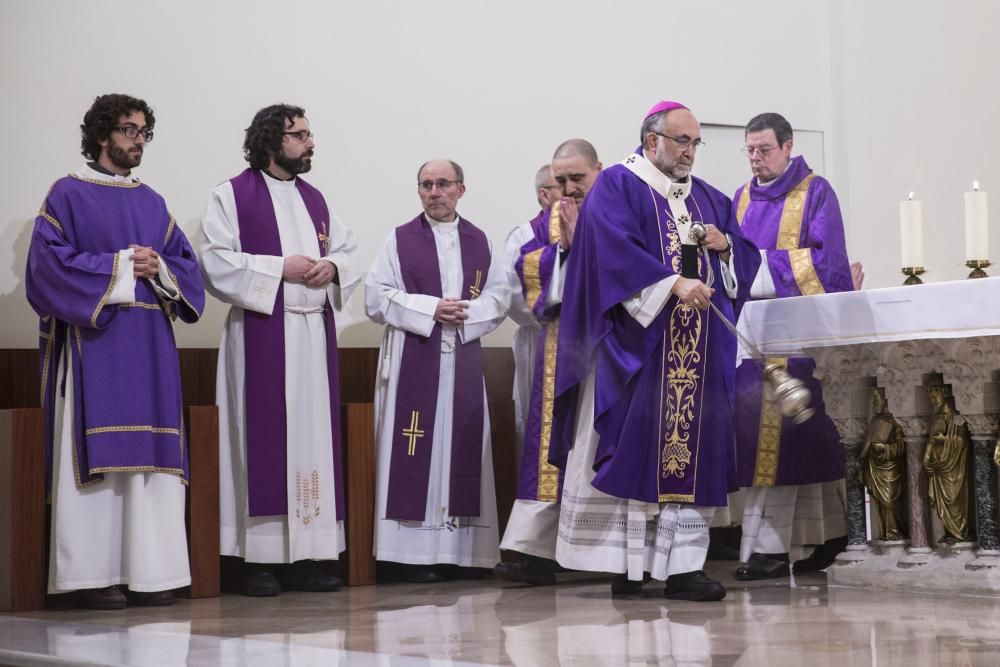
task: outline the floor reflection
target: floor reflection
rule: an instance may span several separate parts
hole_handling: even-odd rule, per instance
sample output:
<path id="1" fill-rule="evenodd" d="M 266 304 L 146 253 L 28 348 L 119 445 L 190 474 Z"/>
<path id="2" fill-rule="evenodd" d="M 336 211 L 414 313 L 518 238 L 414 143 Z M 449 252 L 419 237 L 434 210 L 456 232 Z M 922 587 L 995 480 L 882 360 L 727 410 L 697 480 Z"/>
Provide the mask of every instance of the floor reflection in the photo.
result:
<path id="1" fill-rule="evenodd" d="M 937 667 L 1000 664 L 1000 602 L 989 598 L 934 596 L 826 587 L 823 574 L 794 580 L 744 583 L 729 578 L 730 564 L 712 564 L 709 574 L 722 578 L 729 588 L 727 599 L 718 603 L 673 602 L 661 598 L 662 585 L 652 581 L 643 600 L 611 600 L 608 579 L 573 574 L 555 587 L 531 588 L 490 580 L 427 585 L 398 584 L 349 589 L 333 594 L 287 594 L 275 599 L 253 599 L 231 596 L 210 600 L 182 601 L 172 608 L 95 612 L 60 610 L 0 617 L 0 664 L 33 664 L 168 665 L 495 665 L 630 665 L 795 666 L 896 665 Z"/>

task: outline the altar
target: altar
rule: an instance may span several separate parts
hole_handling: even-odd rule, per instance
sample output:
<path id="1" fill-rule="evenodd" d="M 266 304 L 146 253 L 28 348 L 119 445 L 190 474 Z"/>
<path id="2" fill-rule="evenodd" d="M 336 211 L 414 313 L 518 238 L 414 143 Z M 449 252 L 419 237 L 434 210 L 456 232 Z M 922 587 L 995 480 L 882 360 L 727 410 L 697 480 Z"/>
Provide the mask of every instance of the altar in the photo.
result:
<path id="1" fill-rule="evenodd" d="M 848 548 L 827 571 L 831 585 L 974 594 L 1000 595 L 1000 544 L 997 471 L 994 461 L 1000 408 L 1000 277 L 760 301 L 746 305 L 738 325 L 741 333 L 767 357 L 809 356 L 815 359 L 827 412 L 838 428 L 845 450 Z M 924 387 L 933 378 L 950 386 L 955 408 L 967 424 L 970 437 L 968 521 L 972 537 L 965 541 L 942 541 L 943 528 L 929 500 L 924 458 L 932 406 Z M 905 441 L 905 483 L 903 515 L 908 539 L 884 541 L 869 523 L 865 490 L 859 479 L 860 456 L 868 428 L 873 387 L 883 388 L 890 413 L 902 428 Z"/>

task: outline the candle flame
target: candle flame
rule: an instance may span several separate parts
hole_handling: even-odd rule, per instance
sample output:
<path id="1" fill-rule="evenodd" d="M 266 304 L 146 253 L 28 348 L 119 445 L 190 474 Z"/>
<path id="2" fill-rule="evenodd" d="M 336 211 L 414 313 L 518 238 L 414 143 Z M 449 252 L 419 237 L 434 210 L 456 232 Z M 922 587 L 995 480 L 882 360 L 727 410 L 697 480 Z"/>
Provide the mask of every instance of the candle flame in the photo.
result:
<path id="1" fill-rule="evenodd" d="M 912 192 L 909 192 L 908 201 L 912 201 L 914 196 L 914 192 L 910 191 Z"/>
<path id="2" fill-rule="evenodd" d="M 973 185 L 974 191 L 978 191 L 979 190 L 979 186 L 978 181 L 974 181 Z"/>

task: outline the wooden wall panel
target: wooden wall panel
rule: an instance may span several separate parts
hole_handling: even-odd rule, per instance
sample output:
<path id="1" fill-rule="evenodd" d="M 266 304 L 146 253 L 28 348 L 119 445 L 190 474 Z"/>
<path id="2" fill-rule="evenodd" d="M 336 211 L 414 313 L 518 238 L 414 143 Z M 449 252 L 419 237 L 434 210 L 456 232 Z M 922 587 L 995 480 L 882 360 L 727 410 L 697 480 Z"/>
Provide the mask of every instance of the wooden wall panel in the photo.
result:
<path id="1" fill-rule="evenodd" d="M 44 416 L 42 409 L 25 409 L 0 410 L 0 611 L 27 611 L 43 609 L 46 584 L 47 562 L 45 557 L 46 527 L 45 508 Z"/>
<path id="2" fill-rule="evenodd" d="M 192 584 L 181 593 L 185 597 L 194 598 L 217 597 L 220 592 L 220 541 L 218 409 L 214 406 L 193 406 L 185 408 L 185 421 L 189 445 L 190 483 L 187 489 L 187 498 L 185 516 L 188 533 L 188 547 Z"/>
<path id="3" fill-rule="evenodd" d="M 343 436 L 345 459 L 347 512 L 346 517 L 346 536 L 348 549 L 345 561 L 346 583 L 351 586 L 371 585 L 375 583 L 376 576 L 373 549 L 376 482 L 374 407 L 372 402 L 362 403 L 347 403 L 343 405 Z"/>

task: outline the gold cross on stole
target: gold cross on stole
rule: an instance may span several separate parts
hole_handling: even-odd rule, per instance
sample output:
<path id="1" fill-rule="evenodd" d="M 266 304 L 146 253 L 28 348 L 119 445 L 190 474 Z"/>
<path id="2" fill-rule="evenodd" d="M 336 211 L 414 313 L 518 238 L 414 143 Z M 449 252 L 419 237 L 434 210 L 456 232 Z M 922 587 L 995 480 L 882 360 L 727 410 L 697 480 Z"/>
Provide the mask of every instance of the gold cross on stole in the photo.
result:
<path id="1" fill-rule="evenodd" d="M 408 456 L 414 456 L 415 454 L 416 439 L 424 437 L 424 431 L 419 428 L 419 411 L 411 411 L 411 424 L 409 428 L 404 428 L 401 434 L 409 439 L 408 450 Z"/>
<path id="2" fill-rule="evenodd" d="M 477 270 L 474 284 L 470 286 L 470 294 L 472 299 L 477 298 L 481 292 L 482 270 Z"/>
<path id="3" fill-rule="evenodd" d="M 321 251 L 324 255 L 328 254 L 328 250 L 329 238 L 327 232 L 326 222 L 325 221 L 321 223 L 321 233 L 317 234 L 317 238 L 320 243 L 320 247 Z"/>

